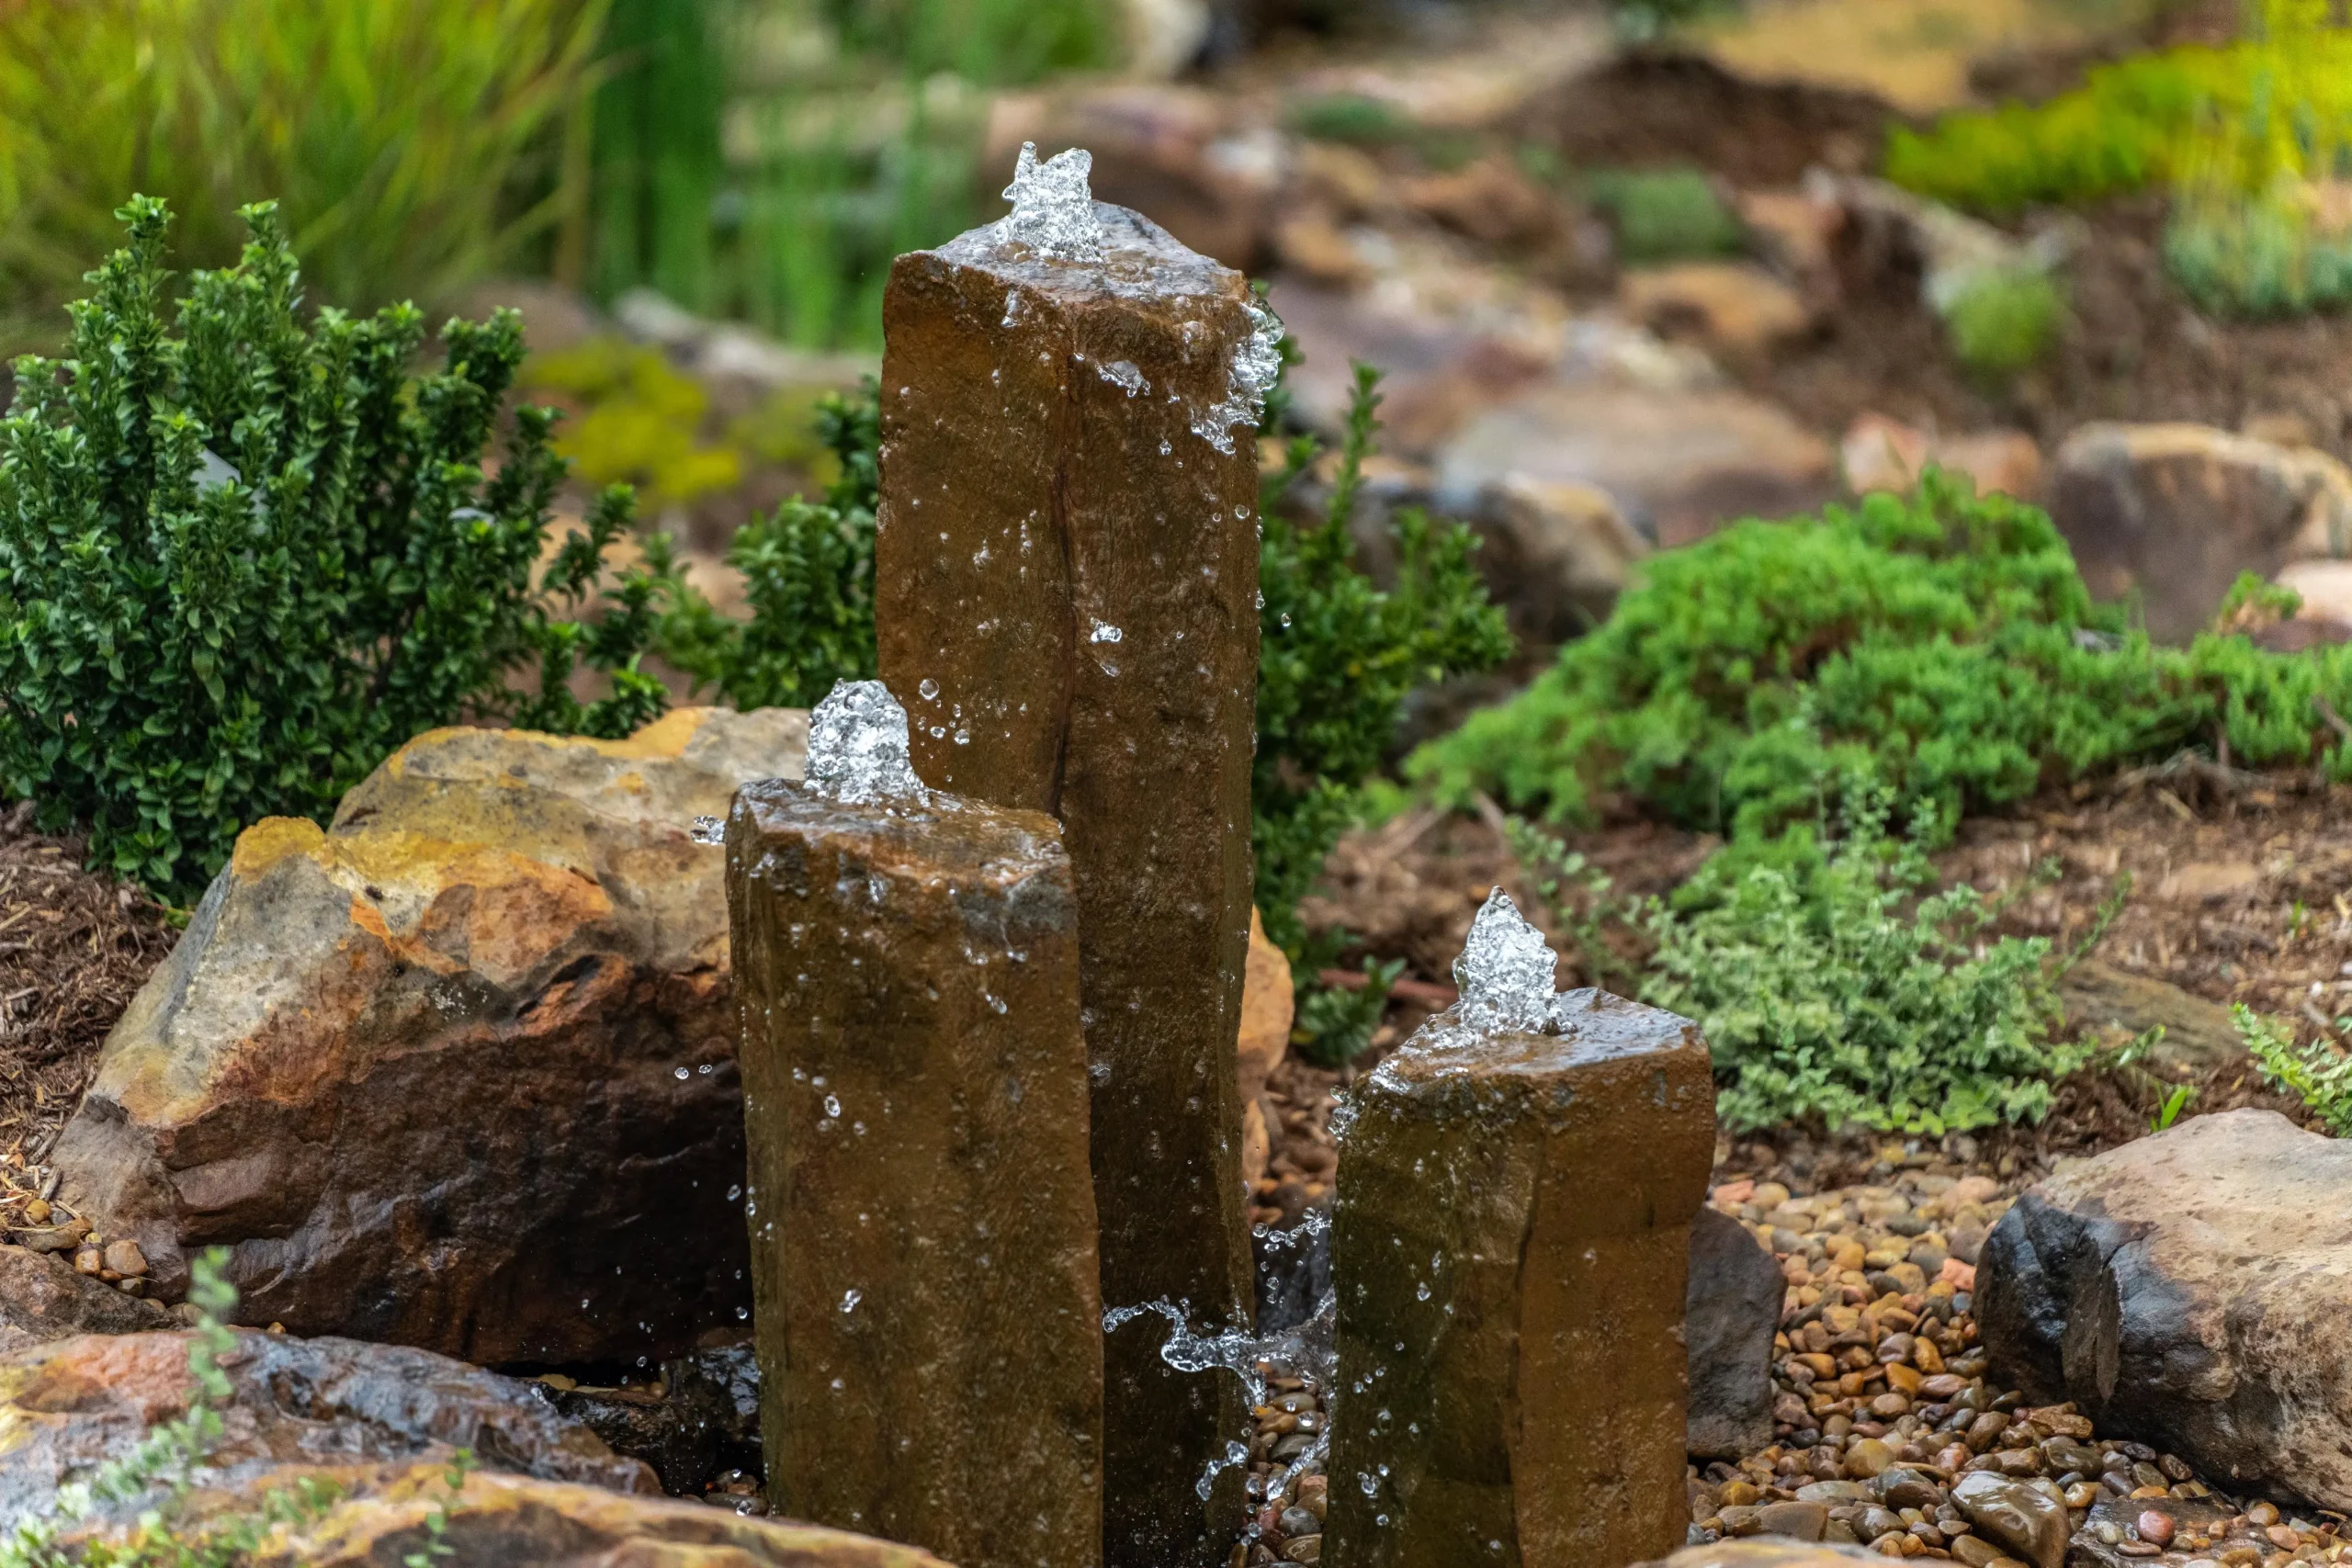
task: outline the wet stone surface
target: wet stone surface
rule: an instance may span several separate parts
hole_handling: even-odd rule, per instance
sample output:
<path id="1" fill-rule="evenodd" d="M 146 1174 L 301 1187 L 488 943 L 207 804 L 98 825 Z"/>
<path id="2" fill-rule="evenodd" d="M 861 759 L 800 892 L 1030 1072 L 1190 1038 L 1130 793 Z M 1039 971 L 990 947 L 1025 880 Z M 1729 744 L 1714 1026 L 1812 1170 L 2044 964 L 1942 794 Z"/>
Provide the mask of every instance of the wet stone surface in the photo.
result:
<path id="1" fill-rule="evenodd" d="M 1779 1258 L 1788 1288 L 1774 1351 L 1775 1442 L 1738 1461 L 1693 1465 L 1688 1474 L 1693 1543 L 1790 1533 L 1792 1503 L 1820 1506 L 1819 1540 L 1897 1556 L 2042 1568 L 2119 1568 L 2142 1562 L 2180 1568 L 2263 1568 L 2341 1560 L 2347 1551 L 2341 1517 L 2225 1493 L 2175 1455 L 2099 1430 L 2071 1404 L 2033 1405 L 1989 1378 L 1973 1314 L 1974 1262 L 1987 1233 L 2013 1201 L 2012 1188 L 1953 1160 L 1894 1145 L 1875 1181 L 1804 1195 L 1782 1180 L 1736 1177 L 1715 1185 L 1710 1203 L 1740 1222 Z"/>
<path id="2" fill-rule="evenodd" d="M 1146 219 L 1086 198 L 1081 159 L 1029 155 L 1016 175 L 1012 218 L 896 261 L 886 297 L 876 578 L 879 670 L 913 717 L 913 766 L 926 784 L 1003 807 L 1050 813 L 1063 824 L 1078 901 L 1102 1296 L 1114 1307 L 1181 1301 L 1209 1333 L 1247 1325 L 1250 1308 L 1236 1046 L 1251 891 L 1248 824 L 1258 641 L 1255 423 L 1271 372 L 1271 322 L 1239 275 L 1188 250 Z M 1109 1556 L 1131 1568 L 1188 1567 L 1228 1540 L 1242 1517 L 1238 1477 L 1203 1503 L 1193 1486 L 1245 1420 L 1227 1380 L 1188 1376 L 1160 1360 L 1157 1336 L 1141 1326 L 1111 1335 L 1105 1349 Z"/>

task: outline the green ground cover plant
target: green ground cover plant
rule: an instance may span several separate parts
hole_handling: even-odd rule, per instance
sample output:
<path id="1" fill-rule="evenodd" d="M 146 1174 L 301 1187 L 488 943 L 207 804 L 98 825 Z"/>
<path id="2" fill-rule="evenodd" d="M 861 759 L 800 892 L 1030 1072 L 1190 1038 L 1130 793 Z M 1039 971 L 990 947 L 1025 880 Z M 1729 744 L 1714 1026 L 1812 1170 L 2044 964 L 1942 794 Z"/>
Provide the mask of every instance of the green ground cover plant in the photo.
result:
<path id="1" fill-rule="evenodd" d="M 2243 1004 L 2233 1004 L 2233 1019 L 2248 1051 L 2272 1087 L 2295 1094 L 2338 1137 L 2352 1137 L 2352 1056 L 2321 1035 L 2299 1044 L 2290 1027 L 2281 1020 L 2256 1013 Z"/>
<path id="2" fill-rule="evenodd" d="M 1962 479 L 1931 472 L 1911 497 L 1884 494 L 1783 523 L 1747 522 L 1649 561 L 1600 629 L 1573 644 L 1525 691 L 1409 758 L 1407 774 L 1443 800 L 1468 801 L 1479 794 L 1564 821 L 1589 821 L 1600 798 L 1612 794 L 1669 820 L 1739 837 L 1766 837 L 1817 813 L 1817 779 L 1868 776 L 1893 790 L 1898 817 L 1921 819 L 1931 840 L 1970 809 L 2002 805 L 2049 785 L 2204 747 L 2249 765 L 2317 764 L 2330 778 L 2352 778 L 2352 749 L 2329 720 L 2352 703 L 2352 649 L 2272 654 L 2240 635 L 2204 634 L 2187 649 L 2156 647 L 2130 624 L 2123 607 L 2094 605 L 2061 536 L 2043 513 L 2005 496 L 1974 497 Z"/>
<path id="3" fill-rule="evenodd" d="M 133 188 L 163 197 L 184 217 L 179 253 L 202 267 L 233 264 L 243 238 L 231 215 L 250 192 L 274 191 L 318 299 L 363 310 L 413 297 L 437 306 L 476 277 L 531 261 L 585 186 L 566 175 L 565 149 L 590 89 L 605 0 L 77 0 L 76 4 L 0 5 L 0 350 L 55 351 L 84 269 L 115 242 L 114 210 Z"/>
<path id="4" fill-rule="evenodd" d="M 1743 840 L 1712 857 L 1673 897 L 1616 903 L 1577 856 L 1526 823 L 1513 823 L 1513 844 L 1593 966 L 1645 1001 L 1697 1021 L 1708 1042 L 1718 1082 L 1717 1116 L 1735 1134 L 1800 1120 L 1932 1136 L 2003 1122 L 2037 1122 L 2050 1107 L 2052 1082 L 2090 1060 L 2094 1046 L 2057 1039 L 2064 1020 L 2055 983 L 2065 965 L 2043 938 L 1991 937 L 1988 929 L 2004 906 L 1965 885 L 1941 890 L 1917 838 L 1889 834 L 1890 791 L 1866 783 L 1836 790 L 1838 818 L 1792 826 L 1771 840 Z M 1630 964 L 1607 943 L 1603 926 L 1629 927 L 1646 957 Z"/>
<path id="5" fill-rule="evenodd" d="M 1584 180 L 1588 198 L 1611 221 L 1621 259 L 1636 265 L 1735 254 L 1746 246 L 1745 230 L 1705 173 L 1692 166 L 1659 169 L 1594 171 Z"/>
<path id="6" fill-rule="evenodd" d="M 1982 379 L 1997 382 L 2013 378 L 2043 360 L 2054 345 L 2066 310 L 2064 292 L 2058 280 L 2038 265 L 1992 270 L 1970 280 L 1941 311 L 1952 351 L 1962 366 Z"/>
<path id="7" fill-rule="evenodd" d="M 413 733 L 470 715 L 497 715 L 538 728 L 623 735 L 662 709 L 663 689 L 636 667 L 665 585 L 653 570 L 607 574 L 600 556 L 631 521 L 629 492 L 608 489 L 542 572 L 551 500 L 563 476 L 548 410 L 517 409 L 495 478 L 484 478 L 483 457 L 524 348 L 518 317 L 448 323 L 442 369 L 418 378 L 409 368 L 426 335 L 421 312 L 402 304 L 361 319 L 330 309 L 304 317 L 294 254 L 271 204 L 243 209 L 253 235 L 235 267 L 196 273 L 175 309 L 167 299 L 164 203 L 139 197 L 121 211 L 130 241 L 92 275 L 93 296 L 74 305 L 68 358 L 17 360 L 15 402 L 0 426 L 0 791 L 37 802 L 43 829 L 87 828 L 94 863 L 177 902 L 190 902 L 226 858 L 237 830 L 270 813 L 326 817 L 345 792 Z M 582 705 L 568 683 L 582 662 L 609 677 L 610 694 Z"/>

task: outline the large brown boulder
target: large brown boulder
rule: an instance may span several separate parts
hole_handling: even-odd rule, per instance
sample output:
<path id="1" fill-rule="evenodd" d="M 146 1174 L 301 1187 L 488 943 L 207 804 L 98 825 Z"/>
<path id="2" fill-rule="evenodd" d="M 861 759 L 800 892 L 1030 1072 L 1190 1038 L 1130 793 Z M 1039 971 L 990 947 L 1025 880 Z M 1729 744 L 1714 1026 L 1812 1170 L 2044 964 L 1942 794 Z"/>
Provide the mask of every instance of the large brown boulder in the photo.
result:
<path id="1" fill-rule="evenodd" d="M 618 1360 L 673 1353 L 747 1309 L 741 1099 L 735 1071 L 722 849 L 692 836 L 695 818 L 724 813 L 741 783 L 801 773 L 807 717 L 797 711 L 686 709 L 617 742 L 475 729 L 435 730 L 406 745 L 345 798 L 332 827 L 274 818 L 247 829 L 175 950 L 108 1037 L 95 1082 L 56 1150 L 70 1206 L 107 1236 L 136 1239 L 165 1294 L 184 1284 L 190 1249 L 225 1244 L 245 1322 L 418 1345 L 479 1362 Z"/>
<path id="2" fill-rule="evenodd" d="M 2342 1435 L 2352 1423 L 2352 1322 L 2342 1310 L 2345 1280 L 2352 1275 L 2352 1144 L 2302 1132 L 2275 1111 L 2242 1110 L 2199 1118 L 2072 1166 L 2024 1194 L 1991 1232 L 1979 1264 L 1975 1310 L 1996 1376 L 2037 1402 L 2075 1401 L 2098 1427 L 2170 1450 L 2233 1490 L 2302 1498 L 2325 1508 L 2352 1509 L 2352 1459 Z"/>
<path id="3" fill-rule="evenodd" d="M 492 1469 L 644 1495 L 661 1493 L 651 1469 L 616 1455 L 587 1427 L 560 1416 L 531 1385 L 413 1348 L 242 1331 L 220 1363 L 232 1383 L 211 1464 L 227 1480 L 270 1475 L 285 1467 L 386 1461 L 447 1463 L 463 1448 Z M 188 1365 L 190 1331 L 81 1337 L 0 1357 L 0 1528 L 40 1513 L 62 1482 L 130 1451 L 151 1427 L 184 1416 L 198 1389 Z"/>
<path id="4" fill-rule="evenodd" d="M 239 1561 L 252 1568 L 379 1568 L 428 1557 L 442 1568 L 946 1568 L 921 1549 L 802 1523 L 755 1518 L 696 1503 L 618 1495 L 593 1487 L 503 1473 L 475 1472 L 453 1494 L 443 1464 L 343 1466 L 311 1473 L 338 1488 L 339 1500 L 307 1524 L 277 1527 Z M 291 1483 L 291 1472 L 279 1472 L 198 1495 L 182 1528 L 200 1531 L 259 1511 L 270 1492 Z"/>
<path id="5" fill-rule="evenodd" d="M 2150 634 L 2161 641 L 2185 641 L 2205 626 L 2241 572 L 2251 570 L 2268 578 L 2290 561 L 2352 552 L 2352 470 L 2323 452 L 2297 449 L 2189 423 L 2132 424 L 2101 423 L 2084 426 L 2068 438 L 2057 454 L 2051 483 L 2051 510 L 2093 593 L 2105 599 L 2140 592 Z"/>

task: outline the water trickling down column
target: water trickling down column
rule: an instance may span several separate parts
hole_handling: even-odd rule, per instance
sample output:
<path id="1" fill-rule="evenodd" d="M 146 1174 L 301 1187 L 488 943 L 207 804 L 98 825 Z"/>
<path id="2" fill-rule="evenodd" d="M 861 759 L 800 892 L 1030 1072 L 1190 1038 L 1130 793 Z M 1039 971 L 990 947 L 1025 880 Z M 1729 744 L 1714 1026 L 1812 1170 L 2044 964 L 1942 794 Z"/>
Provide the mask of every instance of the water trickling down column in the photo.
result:
<path id="1" fill-rule="evenodd" d="M 1077 908 L 1057 823 L 1041 813 L 998 808 L 923 790 L 908 765 L 906 717 L 879 682 L 839 686 L 812 717 L 806 786 L 774 780 L 740 792 L 727 828 L 729 902 L 746 1102 L 756 1333 L 770 1502 L 783 1514 L 920 1545 L 965 1568 L 1101 1568 L 1102 1346 L 1083 1043 L 1078 1021 Z"/>
<path id="2" fill-rule="evenodd" d="M 1339 1388 L 1324 1559 L 1360 1568 L 1578 1568 L 1660 1558 L 1683 1540 L 1686 1365 L 1682 1337 L 1689 1224 L 1703 1199 L 1713 1145 L 1713 1085 L 1706 1046 L 1688 1021 L 1591 990 L 1553 993 L 1554 953 L 1498 889 L 1479 915 L 1456 970 L 1463 998 L 1384 1062 L 1349 1098 L 1333 1228 Z"/>
<path id="3" fill-rule="evenodd" d="M 881 672 L 911 705 L 916 770 L 934 786 L 1060 818 L 1078 889 L 1103 1292 L 1110 1305 L 1181 1302 L 1205 1334 L 1248 1325 L 1251 1295 L 1238 1146 L 1236 1036 L 1250 907 L 1249 796 L 1258 638 L 1255 423 L 1277 364 L 1278 328 L 1237 274 L 1191 252 L 1136 213 L 1090 201 L 1083 152 L 1037 164 L 1024 149 L 1008 220 L 896 263 L 887 294 L 876 601 Z M 1159 1358 L 1155 1329 L 1140 1322 L 1107 1342 L 1108 1557 L 1125 1568 L 1191 1568 L 1230 1540 L 1243 1515 L 1238 1472 L 1227 1472 L 1204 1506 L 1194 1484 L 1246 1427 L 1232 1380 L 1187 1377 Z"/>

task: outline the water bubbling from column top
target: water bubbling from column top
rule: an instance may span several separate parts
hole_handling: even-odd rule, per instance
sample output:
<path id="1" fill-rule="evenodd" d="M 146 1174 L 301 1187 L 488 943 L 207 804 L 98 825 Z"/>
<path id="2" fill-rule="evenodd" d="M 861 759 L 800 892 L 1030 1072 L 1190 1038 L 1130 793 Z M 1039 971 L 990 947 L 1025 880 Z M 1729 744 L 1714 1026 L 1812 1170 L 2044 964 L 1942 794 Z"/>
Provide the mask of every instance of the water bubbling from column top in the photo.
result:
<path id="1" fill-rule="evenodd" d="M 1464 949 L 1453 966 L 1463 1021 L 1480 1028 L 1547 1032 L 1554 1020 L 1556 955 L 1539 931 L 1521 915 L 1510 897 L 1498 886 L 1476 916 Z"/>
<path id="2" fill-rule="evenodd" d="M 869 804 L 926 793 L 910 764 L 909 722 L 905 711 L 881 681 L 839 682 L 811 714 L 804 786 L 811 792 L 850 804 Z"/>
<path id="3" fill-rule="evenodd" d="M 1034 142 L 1023 143 L 1012 182 L 1001 195 L 1014 205 L 1012 213 L 999 224 L 999 231 L 1006 238 L 1025 243 L 1041 255 L 1058 260 L 1091 262 L 1103 259 L 1104 236 L 1091 191 L 1091 153 L 1082 149 L 1069 149 L 1040 164 Z"/>

